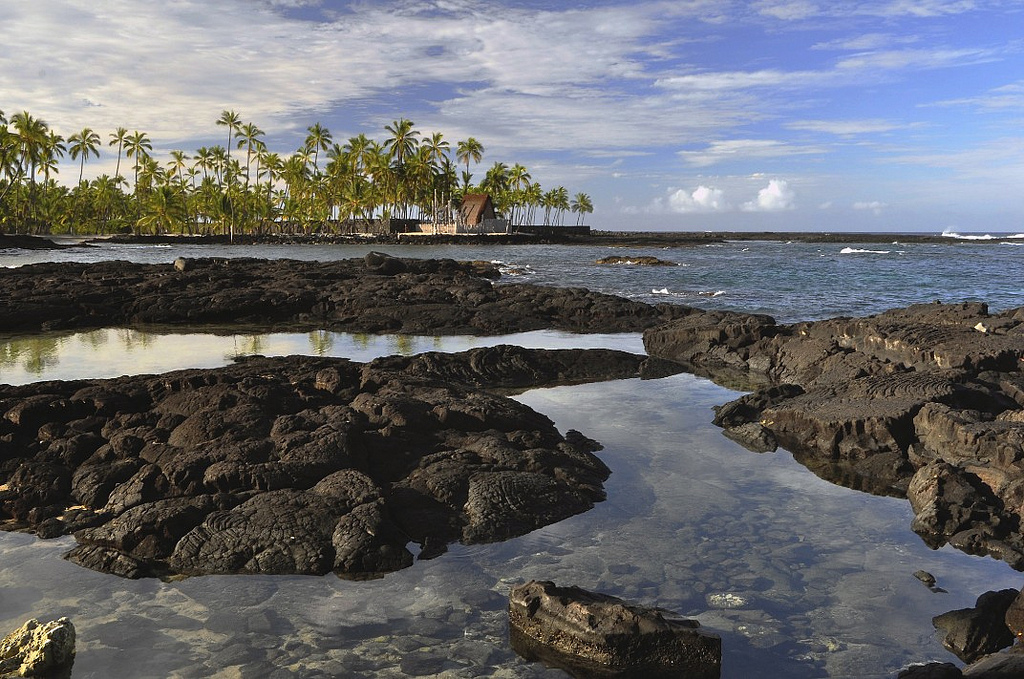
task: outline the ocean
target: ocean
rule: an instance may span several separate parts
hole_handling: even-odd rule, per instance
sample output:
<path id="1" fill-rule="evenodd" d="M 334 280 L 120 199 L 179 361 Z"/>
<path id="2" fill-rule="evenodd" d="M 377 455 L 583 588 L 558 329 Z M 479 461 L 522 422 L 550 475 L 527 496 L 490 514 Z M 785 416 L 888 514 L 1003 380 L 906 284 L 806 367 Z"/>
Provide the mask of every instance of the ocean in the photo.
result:
<path id="1" fill-rule="evenodd" d="M 986 590 L 1022 586 L 1021 574 L 992 559 L 968 556 L 948 548 L 932 551 L 909 528 L 912 514 L 905 500 L 876 497 L 830 484 L 798 465 L 786 451 L 756 455 L 727 440 L 711 422 L 713 406 L 734 399 L 738 393 L 685 373 L 656 381 L 636 379 L 529 391 L 515 398 L 550 417 L 562 432 L 575 428 L 605 445 L 599 455 L 614 472 L 606 485 L 608 499 L 591 511 L 512 540 L 490 545 L 452 545 L 448 553 L 377 580 L 357 582 L 328 577 L 207 576 L 176 581 L 130 581 L 82 569 L 59 558 L 74 544 L 72 538 L 43 541 L 28 535 L 0 533 L 0 629 L 13 630 L 28 618 L 71 617 L 79 632 L 75 677 L 479 677 L 558 677 L 564 673 L 518 658 L 508 644 L 505 605 L 510 587 L 532 577 L 595 590 L 691 616 L 723 639 L 723 677 L 892 677 L 911 662 L 959 662 L 943 648 L 930 620 L 934 615 L 970 605 Z M 170 263 L 177 257 L 234 256 L 317 260 L 356 257 L 377 249 L 399 256 L 487 260 L 499 263 L 506 281 L 584 287 L 646 301 L 771 314 L 781 322 L 870 314 L 912 302 L 985 300 L 993 311 L 1024 305 L 1024 240 L 998 238 L 935 244 L 901 243 L 896 235 L 891 244 L 746 241 L 667 249 L 578 246 L 158 246 L 105 244 L 59 251 L 0 251 L 0 268 L 40 261 L 96 261 L 107 259 Z M 382 336 L 330 332 L 261 334 L 111 330 L 0 337 L 0 383 L 100 377 L 222 365 L 240 355 L 309 353 L 365 360 L 384 354 L 460 350 L 499 342 L 539 347 L 607 347 L 643 352 L 638 334 L 578 335 L 549 331 L 491 338 Z M 599 265 L 595 261 L 608 255 L 658 257 L 677 266 Z M 929 590 L 912 575 L 919 569 L 935 574 L 942 592 Z"/>

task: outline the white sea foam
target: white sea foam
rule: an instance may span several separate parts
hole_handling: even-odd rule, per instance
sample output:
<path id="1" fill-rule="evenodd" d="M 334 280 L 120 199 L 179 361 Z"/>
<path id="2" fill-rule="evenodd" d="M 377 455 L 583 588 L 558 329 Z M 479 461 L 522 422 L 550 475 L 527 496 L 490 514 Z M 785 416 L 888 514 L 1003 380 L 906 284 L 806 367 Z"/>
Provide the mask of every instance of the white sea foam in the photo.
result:
<path id="1" fill-rule="evenodd" d="M 726 294 L 726 290 L 706 291 L 694 291 L 672 292 L 667 288 L 663 288 L 659 289 L 652 289 L 650 293 L 660 295 L 668 295 L 676 297 L 684 298 L 697 296 L 702 297 L 718 297 Z"/>
<path id="2" fill-rule="evenodd" d="M 945 237 L 962 240 L 997 240 L 1020 239 L 1024 239 L 1024 233 L 1013 234 L 1009 235 L 973 234 L 962 234 L 946 229 L 941 235 Z"/>
<path id="3" fill-rule="evenodd" d="M 840 252 L 840 254 L 890 254 L 891 251 L 887 250 L 875 250 L 855 248 L 848 247 L 844 247 Z"/>

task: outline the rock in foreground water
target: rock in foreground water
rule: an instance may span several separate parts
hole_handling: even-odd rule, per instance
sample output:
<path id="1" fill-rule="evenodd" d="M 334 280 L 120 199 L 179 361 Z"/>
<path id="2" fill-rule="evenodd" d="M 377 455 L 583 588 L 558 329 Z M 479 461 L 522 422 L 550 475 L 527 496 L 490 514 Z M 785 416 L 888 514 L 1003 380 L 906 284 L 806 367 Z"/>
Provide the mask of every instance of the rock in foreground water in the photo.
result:
<path id="1" fill-rule="evenodd" d="M 45 677 L 49 679 L 62 679 L 70 677 L 76 651 L 75 647 L 76 635 L 74 626 L 66 617 L 54 621 L 42 623 L 35 619 L 28 620 L 22 627 L 6 636 L 0 644 L 0 677 Z"/>
<path id="2" fill-rule="evenodd" d="M 572 587 L 559 587 L 549 581 L 531 581 L 512 589 L 509 600 L 510 635 L 514 649 L 528 659 L 536 659 L 565 669 L 576 677 L 686 677 L 690 679 L 718 679 L 721 668 L 721 639 L 716 635 L 701 631 L 696 621 L 681 619 L 665 611 L 633 605 L 617 598 Z"/>
<path id="3" fill-rule="evenodd" d="M 247 358 L 224 368 L 73 382 L 51 382 L 0 388 L 0 516 L 6 529 L 33 530 L 48 537 L 72 532 L 79 544 L 68 557 L 83 566 L 128 577 L 237 573 L 376 574 L 406 567 L 414 560 L 408 544 L 417 543 L 422 558 L 437 555 L 451 542 L 479 543 L 516 536 L 586 510 L 604 498 L 603 483 L 610 471 L 592 453 L 599 445 L 574 431 L 563 437 L 548 418 L 499 393 L 527 387 L 637 376 L 646 357 L 608 350 L 530 350 L 500 345 L 461 353 L 382 358 L 366 364 L 319 357 Z"/>

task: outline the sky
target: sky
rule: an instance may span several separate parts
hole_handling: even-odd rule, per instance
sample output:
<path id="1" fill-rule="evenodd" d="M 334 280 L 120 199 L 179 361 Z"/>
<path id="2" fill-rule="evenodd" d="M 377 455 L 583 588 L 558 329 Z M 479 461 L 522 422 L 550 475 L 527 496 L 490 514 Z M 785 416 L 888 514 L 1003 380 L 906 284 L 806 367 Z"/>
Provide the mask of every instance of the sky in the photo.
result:
<path id="1" fill-rule="evenodd" d="M 117 126 L 147 132 L 157 156 L 226 142 L 226 129 L 214 123 L 228 109 L 264 129 L 269 150 L 288 155 L 301 146 L 308 127 L 319 122 L 340 142 L 360 132 L 383 141 L 385 124 L 407 117 L 421 133 L 441 132 L 452 144 L 473 136 L 485 146 L 483 161 L 473 168 L 477 181 L 493 162 L 522 163 L 543 187 L 588 193 L 596 208 L 587 223 L 604 230 L 642 230 L 1024 232 L 1024 3 L 1020 0 L 672 0 L 485 1 L 447 0 L 0 0 L 0 109 L 8 116 L 25 109 L 65 136 L 90 126 L 106 141 Z M 101 157 L 86 164 L 85 177 L 114 172 L 115 150 L 104 145 Z M 59 179 L 77 182 L 78 166 L 67 159 Z"/>

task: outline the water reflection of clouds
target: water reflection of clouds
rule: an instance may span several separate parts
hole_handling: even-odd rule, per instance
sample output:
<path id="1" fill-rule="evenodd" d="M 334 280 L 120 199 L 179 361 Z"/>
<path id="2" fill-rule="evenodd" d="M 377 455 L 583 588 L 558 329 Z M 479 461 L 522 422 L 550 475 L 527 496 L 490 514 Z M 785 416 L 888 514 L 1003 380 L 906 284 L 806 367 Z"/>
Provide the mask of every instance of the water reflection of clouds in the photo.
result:
<path id="1" fill-rule="evenodd" d="M 212 368 L 222 366 L 241 356 L 259 354 L 271 356 L 298 354 L 343 357 L 362 362 L 384 355 L 399 354 L 408 355 L 430 351 L 452 352 L 503 343 L 540 348 L 614 348 L 644 353 L 640 334 L 580 335 L 551 331 L 541 331 L 494 337 L 383 335 L 341 333 L 319 330 L 306 333 L 247 333 L 225 334 L 195 333 L 162 333 L 120 328 L 67 334 L 49 333 L 24 337 L 0 338 L 0 383 L 17 384 L 56 379 L 110 378 L 128 374 L 159 373 L 188 368 Z"/>

